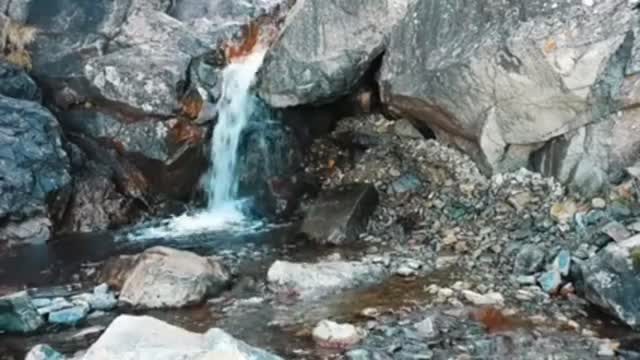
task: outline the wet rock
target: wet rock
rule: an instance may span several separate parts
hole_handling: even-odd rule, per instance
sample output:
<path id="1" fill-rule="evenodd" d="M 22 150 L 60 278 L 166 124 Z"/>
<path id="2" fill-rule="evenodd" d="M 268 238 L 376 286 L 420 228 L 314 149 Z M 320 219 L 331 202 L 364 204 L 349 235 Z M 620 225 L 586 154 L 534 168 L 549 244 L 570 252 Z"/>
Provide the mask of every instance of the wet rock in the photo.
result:
<path id="1" fill-rule="evenodd" d="M 594 198 L 593 200 L 592 198 L 591 204 L 592 208 L 597 209 L 602 209 L 606 208 L 607 205 L 606 200 L 605 200 L 601 198 Z"/>
<path id="2" fill-rule="evenodd" d="M 614 221 L 609 223 L 602 228 L 601 232 L 605 234 L 609 237 L 616 242 L 620 242 L 630 238 L 632 234 L 630 233 L 624 225 L 618 222 Z"/>
<path id="3" fill-rule="evenodd" d="M 45 323 L 36 310 L 26 292 L 21 292 L 10 295 L 0 297 L 0 331 L 24 333 L 32 332 L 38 329 Z"/>
<path id="4" fill-rule="evenodd" d="M 126 315 L 122 315 L 114 320 L 97 342 L 91 346 L 85 355 L 85 359 L 118 359 L 159 360 L 179 359 L 192 360 L 205 358 L 218 359 L 241 359 L 276 360 L 280 358 L 236 339 L 219 329 L 212 329 L 203 334 L 195 333 L 173 326 L 148 316 L 137 317 Z"/>
<path id="5" fill-rule="evenodd" d="M 559 270 L 555 269 L 554 270 L 548 271 L 542 274 L 538 279 L 539 284 L 545 292 L 549 294 L 553 294 L 557 293 L 560 288 L 562 284 L 562 276 Z"/>
<path id="6" fill-rule="evenodd" d="M 402 262 L 398 268 L 396 270 L 396 274 L 405 277 L 413 276 L 417 274 L 418 270 L 422 268 L 423 264 L 418 261 L 414 260 L 407 260 L 403 262 Z"/>
<path id="7" fill-rule="evenodd" d="M 216 23 L 222 23 L 230 21 L 237 21 L 242 19 L 253 18 L 262 15 L 271 13 L 279 7 L 287 8 L 287 0 L 253 0 L 232 2 L 221 0 L 178 0 L 169 14 L 182 21 L 189 21 L 194 19 L 203 18 L 211 19 Z"/>
<path id="8" fill-rule="evenodd" d="M 48 318 L 48 322 L 55 324 L 73 325 L 84 320 L 87 316 L 89 312 L 90 308 L 88 304 L 84 303 L 85 304 L 79 304 L 72 307 L 67 308 L 49 313 Z"/>
<path id="9" fill-rule="evenodd" d="M 583 279 L 583 284 L 578 283 L 579 288 L 584 294 L 586 299 L 635 329 L 640 328 L 640 305 L 635 301 L 640 295 L 640 281 L 638 275 L 640 268 L 640 236 L 636 236 L 618 243 L 612 243 L 585 262 L 581 267 Z"/>
<path id="10" fill-rule="evenodd" d="M 468 153 L 487 170 L 513 170 L 527 165 L 531 153 L 539 149 L 546 141 L 588 124 L 595 118 L 604 120 L 619 108 L 609 102 L 616 97 L 625 75 L 625 65 L 632 61 L 631 51 L 633 39 L 629 36 L 637 19 L 624 0 L 600 2 L 589 8 L 578 1 L 558 4 L 532 2 L 456 4 L 443 0 L 434 3 L 418 1 L 410 6 L 408 13 L 392 33 L 379 79 L 383 102 L 394 112 L 415 119 L 433 129 L 439 138 L 456 145 Z M 533 30 L 539 40 L 526 43 L 519 40 L 528 37 Z M 558 35 L 568 31 L 575 31 L 580 36 L 569 39 Z M 444 19 L 436 25 L 419 19 Z M 464 25 L 453 19 L 466 18 Z M 546 167 L 553 171 L 554 162 L 550 162 Z M 585 175 L 597 173 L 589 172 L 585 162 Z"/>
<path id="11" fill-rule="evenodd" d="M 368 351 L 363 349 L 357 349 L 346 352 L 346 355 L 349 360 L 366 360 L 370 359 L 370 355 Z"/>
<path id="12" fill-rule="evenodd" d="M 86 172 L 74 179 L 73 190 L 67 212 L 62 222 L 60 232 L 79 233 L 97 232 L 115 228 L 129 223 L 131 218 L 135 218 L 136 208 L 134 201 L 117 191 L 116 186 L 109 177 L 105 176 L 106 170 L 101 173 L 99 168 L 97 173 L 90 174 Z"/>
<path id="13" fill-rule="evenodd" d="M 354 242 L 360 233 L 365 230 L 370 217 L 378 203 L 378 195 L 374 186 L 367 184 L 351 184 L 323 192 L 308 209 L 300 232 L 305 234 L 323 244 L 339 245 Z"/>
<path id="14" fill-rule="evenodd" d="M 395 22 L 405 14 L 407 1 L 398 1 L 378 0 L 356 3 L 346 0 L 327 2 L 304 0 L 297 2 L 289 12 L 287 22 L 280 38 L 271 49 L 260 72 L 258 88 L 259 94 L 266 102 L 275 107 L 289 107 L 298 105 L 327 103 L 349 94 L 374 61 L 384 50 L 385 37 Z"/>
<path id="15" fill-rule="evenodd" d="M 493 293 L 481 294 L 468 290 L 462 290 L 462 294 L 465 298 L 467 300 L 475 305 L 483 306 L 484 305 L 504 305 L 504 297 L 499 293 Z"/>
<path id="16" fill-rule="evenodd" d="M 38 345 L 33 347 L 26 356 L 25 360 L 63 360 L 64 356 L 52 348 L 48 345 Z"/>
<path id="17" fill-rule="evenodd" d="M 340 324 L 327 320 L 322 320 L 313 330 L 312 335 L 315 341 L 320 347 L 336 349 L 342 349 L 349 348 L 360 342 L 364 335 L 363 331 L 350 324 Z"/>
<path id="18" fill-rule="evenodd" d="M 59 297 L 51 300 L 49 304 L 41 307 L 37 306 L 39 315 L 45 315 L 53 312 L 72 307 L 74 305 L 65 298 Z"/>
<path id="19" fill-rule="evenodd" d="M 42 100 L 41 92 L 38 86 L 29 76 L 24 69 L 10 63 L 0 60 L 0 95 L 18 99 L 39 102 Z"/>
<path id="20" fill-rule="evenodd" d="M 3 135 L 0 139 L 0 199 L 0 216 L 3 220 L 3 225 L 0 229 L 0 237 L 6 244 L 21 243 L 42 243 L 49 239 L 53 220 L 60 216 L 66 203 L 66 197 L 71 178 L 69 174 L 69 162 L 66 154 L 62 147 L 61 134 L 57 121 L 48 110 L 36 103 L 0 96 L 0 127 Z"/>
<path id="21" fill-rule="evenodd" d="M 302 298 L 308 298 L 320 296 L 339 290 L 358 286 L 377 281 L 384 274 L 385 270 L 383 266 L 365 262 L 355 262 L 337 261 L 314 263 L 294 263 L 282 261 L 276 261 L 270 268 L 267 275 L 268 281 L 277 288 L 282 288 L 293 291 Z"/>
<path id="22" fill-rule="evenodd" d="M 230 280 L 229 275 L 222 265 L 214 259 L 202 257 L 190 252 L 176 250 L 164 247 L 154 247 L 146 251 L 137 257 L 135 264 L 129 271 L 120 293 L 120 301 L 138 308 L 163 308 L 180 307 L 197 303 L 202 301 L 208 296 L 214 296 L 224 289 Z"/>
<path id="23" fill-rule="evenodd" d="M 523 246 L 521 250 L 517 254 L 514 265 L 514 272 L 517 274 L 528 275 L 533 274 L 541 270 L 544 265 L 546 255 L 544 250 L 539 246 L 531 244 L 528 244 Z"/>

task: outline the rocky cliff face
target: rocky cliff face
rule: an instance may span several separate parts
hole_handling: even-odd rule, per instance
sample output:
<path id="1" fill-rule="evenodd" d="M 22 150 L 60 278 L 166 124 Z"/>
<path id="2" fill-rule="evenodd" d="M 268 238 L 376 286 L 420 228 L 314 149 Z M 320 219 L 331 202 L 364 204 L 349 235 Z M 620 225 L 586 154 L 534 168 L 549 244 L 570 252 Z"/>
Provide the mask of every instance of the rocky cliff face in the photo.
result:
<path id="1" fill-rule="evenodd" d="M 570 1 L 557 4 L 544 1 L 500 1 L 454 2 L 444 1 L 381 1 L 358 5 L 354 3 L 301 1 L 290 14 L 287 27 L 269 55 L 261 74 L 260 95 L 274 107 L 285 107 L 330 102 L 352 91 L 374 58 L 383 54 L 383 64 L 377 76 L 382 102 L 390 114 L 408 118 L 419 127 L 433 130 L 441 140 L 454 145 L 471 155 L 486 173 L 507 171 L 528 167 L 556 177 L 582 191 L 594 192 L 616 180 L 625 167 L 634 164 L 640 137 L 640 129 L 634 125 L 634 86 L 639 64 L 638 15 L 633 3 L 621 0 L 593 2 Z"/>

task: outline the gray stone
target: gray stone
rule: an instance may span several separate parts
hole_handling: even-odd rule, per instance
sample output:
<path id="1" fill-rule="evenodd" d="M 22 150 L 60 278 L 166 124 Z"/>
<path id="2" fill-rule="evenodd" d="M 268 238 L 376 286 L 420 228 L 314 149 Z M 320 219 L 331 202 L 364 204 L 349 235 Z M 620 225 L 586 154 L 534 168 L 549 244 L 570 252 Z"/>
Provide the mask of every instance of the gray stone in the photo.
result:
<path id="1" fill-rule="evenodd" d="M 435 316 L 429 316 L 420 322 L 415 325 L 416 330 L 418 335 L 426 339 L 432 339 L 437 338 L 440 334 L 440 330 L 437 328 Z"/>
<path id="2" fill-rule="evenodd" d="M 215 259 L 202 257 L 190 252 L 176 250 L 164 247 L 154 247 L 139 255 L 133 268 L 127 273 L 125 282 L 120 293 L 120 301 L 139 308 L 170 308 L 186 306 L 201 302 L 208 296 L 216 296 L 223 290 L 230 280 L 230 276 L 224 267 Z"/>
<path id="3" fill-rule="evenodd" d="M 24 360 L 64 360 L 64 356 L 52 348 L 48 345 L 38 345 L 33 347 L 26 356 Z"/>
<path id="4" fill-rule="evenodd" d="M 221 0 L 177 0 L 170 14 L 180 20 L 187 22 L 194 19 L 203 18 L 211 19 L 215 23 L 222 23 L 230 21 L 235 21 L 252 18 L 265 14 L 271 13 L 278 7 L 286 7 L 288 0 L 247 0 L 231 1 Z"/>
<path id="5" fill-rule="evenodd" d="M 66 153 L 62 147 L 60 127 L 51 113 L 43 107 L 33 102 L 0 96 L 0 127 L 2 134 L 0 138 L 0 217 L 4 220 L 0 232 L 0 237 L 5 243 L 42 243 L 49 239 L 51 231 L 51 219 L 61 215 L 67 200 L 65 194 L 70 185 L 69 163 Z"/>
<path id="6" fill-rule="evenodd" d="M 616 100 L 625 74 L 625 65 L 630 63 L 633 37 L 629 36 L 637 21 L 637 14 L 629 8 L 626 0 L 600 1 L 590 7 L 577 0 L 555 3 L 543 1 L 510 2 L 480 1 L 467 3 L 439 0 L 415 2 L 392 34 L 379 78 L 383 101 L 392 112 L 422 123 L 431 128 L 440 139 L 456 145 L 468 153 L 487 171 L 511 170 L 527 165 L 531 154 L 541 148 L 547 141 L 598 121 L 608 122 L 607 117 L 620 109 Z M 583 161 L 577 166 L 563 166 L 562 174 L 558 174 L 558 162 L 545 162 L 544 168 L 566 181 L 576 181 L 580 187 L 591 186 L 569 178 L 578 178 L 597 183 L 608 174 L 599 167 L 589 170 L 594 161 Z M 575 152 L 558 152 L 566 161 Z M 606 137 L 597 136 L 596 141 L 607 141 Z M 547 148 L 540 153 L 550 153 Z M 575 36 L 564 36 L 570 32 Z"/>
<path id="7" fill-rule="evenodd" d="M 48 322 L 55 324 L 73 325 L 84 320 L 87 316 L 89 312 L 90 308 L 88 304 L 81 304 L 83 305 L 78 305 L 49 313 L 48 318 Z"/>
<path id="8" fill-rule="evenodd" d="M 600 231 L 608 236 L 613 240 L 617 242 L 623 241 L 631 237 L 632 235 L 623 224 L 619 223 L 620 222 L 613 221 L 604 226 Z"/>
<path id="9" fill-rule="evenodd" d="M 63 298 L 59 297 L 52 300 L 50 304 L 47 306 L 42 307 L 38 307 L 38 313 L 41 315 L 45 315 L 55 311 L 58 311 L 64 309 L 69 308 L 73 306 L 73 304 L 67 300 Z"/>
<path id="10" fill-rule="evenodd" d="M 97 342 L 90 347 L 83 358 L 87 359 L 104 360 L 108 359 L 169 360 L 177 359 L 192 360 L 207 358 L 214 359 L 236 359 L 277 360 L 282 358 L 251 346 L 234 338 L 222 330 L 217 328 L 211 329 L 203 334 L 195 333 L 173 326 L 149 316 L 138 317 L 126 315 L 122 315 L 114 320 Z"/>
<path id="11" fill-rule="evenodd" d="M 581 268 L 583 282 L 576 283 L 584 294 L 587 300 L 604 310 L 635 329 L 640 329 L 640 305 L 637 300 L 640 296 L 640 279 L 638 275 L 640 270 L 640 236 L 635 236 L 624 241 L 617 243 L 612 243 L 582 264 Z"/>
<path id="12" fill-rule="evenodd" d="M 15 65 L 0 60 L 0 95 L 18 99 L 39 102 L 42 100 L 42 95 L 39 88 L 31 77 L 27 74 L 25 70 Z"/>
<path id="13" fill-rule="evenodd" d="M 323 192 L 307 211 L 303 224 L 300 231 L 321 243 L 339 245 L 355 241 L 360 233 L 365 230 L 369 219 L 378 204 L 378 195 L 374 186 L 367 184 L 352 184 Z"/>
<path id="14" fill-rule="evenodd" d="M 283 261 L 277 261 L 269 268 L 267 279 L 272 286 L 286 290 L 291 290 L 302 298 L 311 298 L 324 295 L 344 289 L 372 283 L 379 280 L 385 272 L 385 268 L 381 265 L 364 262 L 357 262 L 335 261 L 315 263 L 295 263 Z"/>
<path id="15" fill-rule="evenodd" d="M 1 297 L 0 298 L 0 331 L 24 333 L 32 332 L 38 329 L 45 323 L 36 310 L 26 292 L 21 292 Z"/>
<path id="16" fill-rule="evenodd" d="M 370 359 L 370 355 L 368 351 L 363 349 L 357 349 L 346 352 L 346 355 L 349 360 L 368 360 Z"/>
<path id="17" fill-rule="evenodd" d="M 515 260 L 514 267 L 514 271 L 516 274 L 527 275 L 533 274 L 539 271 L 543 268 L 546 255 L 543 249 L 536 245 L 530 244 L 525 244 L 522 248 L 518 253 Z"/>
<path id="18" fill-rule="evenodd" d="M 420 132 L 409 120 L 405 119 L 401 119 L 396 121 L 394 125 L 394 132 L 399 136 L 411 139 L 424 139 L 424 136 Z"/>
<path id="19" fill-rule="evenodd" d="M 275 107 L 289 107 L 299 105 L 330 102 L 350 93 L 372 63 L 384 50 L 385 38 L 397 20 L 404 16 L 408 0 L 336 0 L 332 1 L 312 0 L 298 0 L 289 12 L 283 33 L 267 55 L 259 76 L 258 92 L 266 102 Z"/>

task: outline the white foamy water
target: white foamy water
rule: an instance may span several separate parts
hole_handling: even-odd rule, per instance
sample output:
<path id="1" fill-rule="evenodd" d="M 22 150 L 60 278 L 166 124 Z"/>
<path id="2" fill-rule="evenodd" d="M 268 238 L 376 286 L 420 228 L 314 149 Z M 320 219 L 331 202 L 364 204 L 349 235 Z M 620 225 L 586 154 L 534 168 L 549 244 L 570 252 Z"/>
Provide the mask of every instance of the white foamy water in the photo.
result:
<path id="1" fill-rule="evenodd" d="M 228 231 L 236 233 L 252 232 L 263 226 L 263 222 L 247 217 L 243 211 L 246 202 L 237 199 L 239 178 L 237 161 L 239 157 L 238 149 L 242 132 L 246 127 L 255 108 L 253 98 L 250 89 L 256 74 L 263 62 L 265 51 L 258 51 L 237 62 L 228 65 L 223 72 L 222 93 L 217 105 L 218 113 L 218 122 L 214 128 L 211 149 L 211 166 L 204 185 L 207 196 L 207 208 L 201 211 L 172 218 L 150 227 L 144 228 L 127 236 L 131 240 L 139 240 L 177 237 L 221 231 Z"/>
<path id="2" fill-rule="evenodd" d="M 254 109 L 252 96 L 249 91 L 256 74 L 262 63 L 265 53 L 261 51 L 250 55 L 242 62 L 229 64 L 223 73 L 223 82 L 221 98 L 218 103 L 218 123 L 214 130 L 211 152 L 211 172 L 206 188 L 208 195 L 208 209 L 213 209 L 237 198 L 239 174 L 237 170 L 238 148 L 242 131 L 246 128 Z"/>

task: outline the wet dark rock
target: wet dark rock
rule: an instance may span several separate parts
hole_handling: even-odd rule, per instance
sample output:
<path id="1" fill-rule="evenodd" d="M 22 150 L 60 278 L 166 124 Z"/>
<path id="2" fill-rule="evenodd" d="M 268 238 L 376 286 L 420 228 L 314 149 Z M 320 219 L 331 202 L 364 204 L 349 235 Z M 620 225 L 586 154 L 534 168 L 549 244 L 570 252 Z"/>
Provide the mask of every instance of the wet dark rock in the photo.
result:
<path id="1" fill-rule="evenodd" d="M 27 74 L 25 70 L 13 64 L 0 60 L 0 95 L 18 99 L 39 102 L 42 100 L 42 95 L 40 89 L 31 77 Z"/>
<path id="2" fill-rule="evenodd" d="M 137 308 L 173 308 L 196 304 L 202 301 L 208 296 L 216 296 L 228 285 L 230 277 L 226 270 L 216 259 L 201 257 L 193 253 L 164 247 L 154 247 L 146 251 L 137 257 L 134 267 L 129 269 L 120 294 L 120 301 Z"/>
<path id="3" fill-rule="evenodd" d="M 587 300 L 614 316 L 621 321 L 635 329 L 640 328 L 640 306 L 636 300 L 640 295 L 640 281 L 638 275 L 640 267 L 640 237 L 636 236 L 618 243 L 612 243 L 585 262 L 581 267 L 583 282 L 582 287 L 577 289 L 583 292 Z"/>
<path id="4" fill-rule="evenodd" d="M 256 210 L 260 216 L 273 219 L 289 218 L 298 207 L 299 202 L 305 190 L 305 180 L 302 176 L 302 149 L 292 130 L 284 124 L 276 121 L 267 123 L 263 121 L 256 120 L 246 129 L 239 146 L 240 153 L 238 174 L 240 174 L 239 193 L 241 197 L 253 197 Z M 268 114 L 268 110 L 263 108 L 263 112 L 257 112 L 261 114 Z"/>
<path id="5" fill-rule="evenodd" d="M 598 120 L 606 127 L 617 126 L 609 116 L 621 109 L 616 99 L 625 76 L 625 66 L 632 62 L 631 50 L 634 41 L 632 30 L 637 22 L 637 15 L 624 0 L 599 2 L 589 6 L 584 2 L 573 1 L 556 4 L 541 1 L 529 2 L 455 4 L 443 0 L 434 2 L 417 1 L 410 6 L 408 13 L 393 31 L 385 55 L 379 79 L 383 102 L 392 112 L 425 124 L 435 132 L 439 139 L 456 145 L 470 155 L 487 171 L 508 171 L 527 166 L 531 154 L 556 137 L 576 131 L 579 135 L 575 146 L 541 150 L 537 168 L 586 190 L 591 190 L 607 178 L 606 171 L 621 167 L 602 155 L 618 153 L 606 148 L 611 132 L 597 133 L 583 127 Z M 578 35 L 569 39 L 559 36 L 566 31 L 575 31 Z M 603 144 L 597 147 L 576 144 L 585 139 L 590 144 Z M 533 31 L 537 40 L 532 42 L 524 41 Z M 636 129 L 629 138 L 636 139 L 638 133 Z M 436 23 L 425 19 L 439 19 Z"/>
<path id="6" fill-rule="evenodd" d="M 64 356 L 58 352 L 48 345 L 37 345 L 29 351 L 29 352 L 26 356 L 25 360 L 63 360 Z"/>
<path id="7" fill-rule="evenodd" d="M 517 254 L 514 265 L 514 272 L 517 274 L 528 275 L 533 274 L 541 270 L 544 265 L 546 255 L 544 250 L 540 246 L 529 244 L 523 246 L 521 250 Z"/>
<path id="8" fill-rule="evenodd" d="M 25 291 L 2 297 L 0 297 L 0 331 L 8 332 L 29 333 L 37 330 L 45 323 L 32 303 L 30 298 Z"/>
<path id="9" fill-rule="evenodd" d="M 68 157 L 62 146 L 60 127 L 51 113 L 37 103 L 0 96 L 0 127 L 3 135 L 0 139 L 0 161 L 2 165 L 0 171 L 0 218 L 3 224 L 0 230 L 0 237 L 5 243 L 42 243 L 49 239 L 53 220 L 60 216 L 66 204 L 70 181 Z"/>
<path id="10" fill-rule="evenodd" d="M 236 339 L 222 330 L 214 328 L 202 334 L 187 331 L 148 316 L 137 317 L 126 315 L 121 315 L 111 324 L 97 342 L 91 346 L 85 355 L 86 359 L 111 359 L 129 357 L 140 360 L 177 359 L 192 360 L 205 358 L 218 359 L 228 358 L 237 359 L 277 360 L 281 358 Z"/>
<path id="11" fill-rule="evenodd" d="M 379 280 L 385 272 L 385 268 L 380 265 L 367 262 L 358 262 L 336 261 L 313 263 L 295 263 L 283 261 L 276 261 L 269 269 L 267 276 L 269 283 L 278 290 L 285 291 L 292 291 L 301 298 L 312 298 L 328 294 L 336 291 L 368 284 Z"/>
<path id="12" fill-rule="evenodd" d="M 103 231 L 127 224 L 135 217 L 137 209 L 133 200 L 124 196 L 116 190 L 116 186 L 108 176 L 106 171 L 98 171 L 94 174 L 82 174 L 75 179 L 68 209 L 61 225 L 60 232 L 77 233 L 85 233 Z"/>
<path id="13" fill-rule="evenodd" d="M 302 0 L 297 2 L 290 11 L 282 35 L 267 55 L 259 76 L 259 95 L 272 106 L 282 108 L 300 105 L 330 103 L 350 93 L 374 61 L 384 50 L 384 41 L 394 23 L 405 14 L 406 1 L 371 0 L 354 2 L 349 0 L 331 1 Z"/>
<path id="14" fill-rule="evenodd" d="M 301 228 L 301 232 L 321 243 L 325 244 L 340 245 L 356 241 L 360 233 L 365 230 L 370 217 L 378 203 L 378 194 L 374 186 L 367 184 L 352 184 L 323 192 L 310 206 L 306 213 L 305 219 Z"/>

